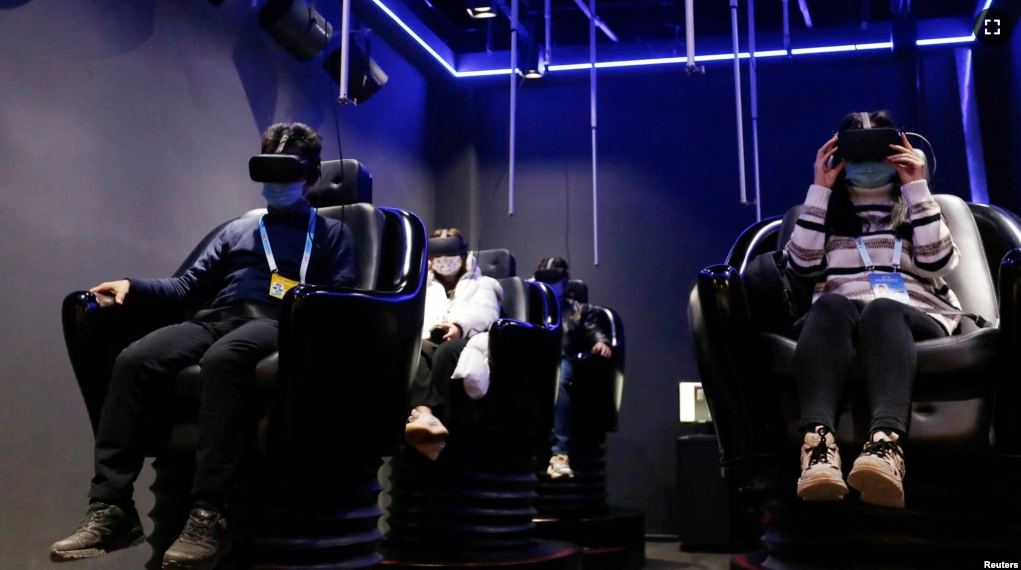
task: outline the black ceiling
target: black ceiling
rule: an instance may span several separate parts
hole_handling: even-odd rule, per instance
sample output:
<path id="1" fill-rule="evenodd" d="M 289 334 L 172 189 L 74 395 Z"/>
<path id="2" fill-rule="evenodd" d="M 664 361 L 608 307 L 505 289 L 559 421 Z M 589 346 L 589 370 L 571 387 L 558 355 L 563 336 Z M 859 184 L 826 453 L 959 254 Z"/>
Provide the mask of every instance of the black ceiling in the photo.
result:
<path id="1" fill-rule="evenodd" d="M 509 49 L 509 23 L 507 17 L 478 20 L 470 17 L 465 9 L 463 0 L 389 0 L 403 2 L 456 53 L 484 52 L 488 48 L 496 51 Z M 684 42 L 684 0 L 598 0 L 596 6 L 598 15 L 617 36 L 621 42 L 644 42 L 660 40 Z M 867 7 L 869 23 L 887 23 L 891 17 L 891 0 L 806 0 L 814 29 L 859 24 Z M 589 23 L 574 0 L 552 0 L 552 35 L 555 46 L 588 45 Z M 729 0 L 694 0 L 696 34 L 702 36 L 728 36 L 731 31 Z M 970 16 L 976 8 L 976 0 L 915 0 L 910 3 L 912 15 L 919 19 Z M 756 4 L 756 30 L 764 32 L 782 30 L 782 0 L 759 0 Z M 520 0 L 521 23 L 527 28 L 542 27 L 544 0 Z M 789 0 L 789 18 L 792 35 L 807 28 L 797 0 Z M 743 33 L 747 18 L 746 0 L 740 0 L 740 23 Z M 609 41 L 600 33 L 599 42 Z"/>

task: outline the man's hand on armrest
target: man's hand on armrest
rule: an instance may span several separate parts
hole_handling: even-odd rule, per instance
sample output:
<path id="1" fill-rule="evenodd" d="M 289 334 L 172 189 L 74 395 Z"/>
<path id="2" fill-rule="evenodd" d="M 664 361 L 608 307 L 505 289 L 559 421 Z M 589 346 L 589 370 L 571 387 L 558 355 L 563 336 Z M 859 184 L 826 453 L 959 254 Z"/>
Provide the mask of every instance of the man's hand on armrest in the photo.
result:
<path id="1" fill-rule="evenodd" d="M 130 281 L 126 279 L 115 281 L 102 283 L 88 290 L 97 295 L 101 307 L 105 308 L 113 304 L 122 305 L 124 300 L 130 289 Z"/>
<path id="2" fill-rule="evenodd" d="M 592 353 L 605 358 L 609 358 L 612 354 L 612 350 L 607 344 L 600 342 L 593 346 Z"/>

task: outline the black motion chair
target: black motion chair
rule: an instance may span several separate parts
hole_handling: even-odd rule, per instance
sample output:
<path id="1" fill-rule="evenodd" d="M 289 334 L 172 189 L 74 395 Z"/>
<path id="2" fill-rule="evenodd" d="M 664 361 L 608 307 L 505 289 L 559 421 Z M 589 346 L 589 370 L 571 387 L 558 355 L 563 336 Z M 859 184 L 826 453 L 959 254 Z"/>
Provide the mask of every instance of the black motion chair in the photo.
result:
<path id="1" fill-rule="evenodd" d="M 607 359 L 587 353 L 579 355 L 575 365 L 572 395 L 572 432 L 570 462 L 575 475 L 573 479 L 551 479 L 546 473 L 546 462 L 551 452 L 547 441 L 538 457 L 539 496 L 536 505 L 539 513 L 535 520 L 541 536 L 573 543 L 583 547 L 582 570 L 622 569 L 633 570 L 643 567 L 645 562 L 644 517 L 642 512 L 608 507 L 606 481 L 606 434 L 617 430 L 624 380 L 625 341 L 623 325 L 618 314 L 611 309 L 598 306 L 602 328 L 609 332 L 612 357 Z M 582 280 L 570 280 L 566 296 L 580 303 L 588 303 L 588 289 Z"/>
<path id="2" fill-rule="evenodd" d="M 576 569 L 580 559 L 579 549 L 571 545 L 538 539 L 533 521 L 537 482 L 533 467 L 535 442 L 548 436 L 552 428 L 552 410 L 557 388 L 561 333 L 559 306 L 551 289 L 542 284 L 526 282 L 512 275 L 514 258 L 505 250 L 479 252 L 479 265 L 487 276 L 497 278 L 503 288 L 502 316 L 489 330 L 490 389 L 485 397 L 472 402 L 458 385 L 451 388 L 453 414 L 447 445 L 436 462 L 430 462 L 411 447 L 405 448 L 393 461 L 390 492 L 392 500 L 387 520 L 390 530 L 383 544 L 384 566 L 398 568 L 430 568 L 475 567 Z"/>
<path id="3" fill-rule="evenodd" d="M 235 532 L 235 549 L 219 567 L 288 569 L 373 567 L 382 559 L 375 549 L 379 540 L 376 472 L 381 456 L 393 454 L 403 435 L 407 386 L 417 363 L 424 307 L 426 234 L 422 222 L 410 212 L 371 206 L 371 175 L 357 160 L 323 162 L 323 178 L 308 196 L 324 217 L 344 220 L 354 236 L 361 281 L 355 290 L 300 285 L 288 292 L 281 305 L 279 352 L 262 360 L 255 371 L 256 405 L 252 408 L 250 450 L 240 473 L 241 491 L 230 499 L 228 513 Z M 128 298 L 124 305 L 100 308 L 108 302 L 87 291 L 69 294 L 63 305 L 63 324 L 68 351 L 95 433 L 115 358 L 131 342 L 157 328 L 186 319 L 201 307 L 147 305 Z M 157 475 L 152 488 L 157 502 L 150 515 L 156 525 L 149 539 L 154 554 L 147 567 L 160 568 L 163 554 L 179 534 L 188 515 L 196 445 L 198 400 L 200 393 L 198 365 L 182 370 L 168 397 L 165 413 L 153 418 L 148 445 Z M 181 276 L 223 226 L 211 231 L 176 272 Z M 258 216 L 265 210 L 254 210 L 244 216 Z"/>
<path id="4" fill-rule="evenodd" d="M 888 509 L 859 503 L 852 492 L 842 503 L 805 503 L 796 497 L 800 437 L 796 432 L 798 413 L 793 376 L 794 342 L 775 330 L 754 330 L 741 273 L 751 259 L 761 253 L 780 249 L 787 243 L 802 207 L 751 226 L 736 241 L 724 265 L 708 266 L 699 276 L 690 296 L 689 316 L 701 377 L 720 442 L 722 467 L 744 485 L 740 495 L 761 511 L 767 523 L 761 553 L 735 559 L 733 565 L 752 569 L 768 557 L 768 567 L 910 568 L 981 567 L 984 560 L 1016 560 L 1021 542 L 1021 493 L 1017 485 L 1021 454 L 1021 384 L 1012 361 L 1018 350 L 1021 319 L 1021 229 L 1017 217 L 996 207 L 967 203 L 951 195 L 936 196 L 961 253 L 961 264 L 947 279 L 966 311 L 1000 323 L 997 327 L 980 329 L 964 318 L 960 336 L 918 343 L 918 365 L 907 444 L 906 510 Z M 861 388 L 853 370 L 837 435 L 846 473 L 867 438 L 868 421 Z"/>

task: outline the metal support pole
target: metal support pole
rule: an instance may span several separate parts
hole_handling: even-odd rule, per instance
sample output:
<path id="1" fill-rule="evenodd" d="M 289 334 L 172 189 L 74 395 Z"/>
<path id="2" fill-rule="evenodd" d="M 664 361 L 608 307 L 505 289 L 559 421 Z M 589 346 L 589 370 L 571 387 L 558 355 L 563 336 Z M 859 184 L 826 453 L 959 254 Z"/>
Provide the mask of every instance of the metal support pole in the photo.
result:
<path id="1" fill-rule="evenodd" d="M 594 265 L 599 266 L 599 242 L 598 219 L 598 179 L 597 156 L 597 97 L 596 40 L 596 0 L 590 0 L 590 61 L 591 65 L 590 72 L 591 124 L 592 148 L 592 172 L 593 184 L 592 188 L 593 210 L 593 225 Z"/>
<path id="2" fill-rule="evenodd" d="M 783 12 L 783 36 L 784 48 L 787 52 L 788 56 L 791 57 L 790 25 L 789 22 L 789 0 L 782 0 Z"/>
<path id="3" fill-rule="evenodd" d="M 750 91 L 753 149 L 753 162 L 755 193 L 756 221 L 762 221 L 761 204 L 758 131 L 757 80 L 757 66 L 755 54 L 756 48 L 754 0 L 748 0 L 748 18 L 750 65 Z"/>
<path id="4" fill-rule="evenodd" d="M 734 71 L 738 148 L 740 195 L 740 204 L 748 205 L 746 190 L 746 178 L 743 133 L 743 114 L 740 69 L 738 26 L 738 0 L 730 0 L 732 27 L 732 39 L 734 55 Z"/>
<path id="5" fill-rule="evenodd" d="M 552 44 L 551 39 L 551 6 L 552 0 L 545 0 L 545 43 L 544 64 L 544 68 L 543 72 L 546 73 L 551 62 L 551 48 Z"/>
<path id="6" fill-rule="evenodd" d="M 518 32 L 519 0 L 512 0 L 511 7 L 511 61 L 510 84 L 510 108 L 509 161 L 509 215 L 514 216 L 515 167 L 516 106 L 517 100 L 518 66 Z"/>
<path id="7" fill-rule="evenodd" d="M 351 9 L 350 0 L 342 0 L 341 42 L 340 67 L 339 81 L 340 87 L 339 104 L 357 104 L 349 98 L 349 53 L 350 31 L 350 17 Z"/>
<path id="8" fill-rule="evenodd" d="M 685 21 L 686 43 L 686 64 L 685 69 L 687 76 L 695 73 L 704 74 L 705 70 L 705 66 L 695 66 L 695 50 L 694 17 L 693 0 L 685 0 Z"/>

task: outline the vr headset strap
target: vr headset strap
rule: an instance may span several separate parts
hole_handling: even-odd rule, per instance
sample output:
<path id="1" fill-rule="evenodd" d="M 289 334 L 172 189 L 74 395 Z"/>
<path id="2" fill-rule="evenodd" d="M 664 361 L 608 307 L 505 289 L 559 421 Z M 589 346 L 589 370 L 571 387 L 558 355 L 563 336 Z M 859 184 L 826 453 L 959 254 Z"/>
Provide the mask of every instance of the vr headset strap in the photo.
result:
<path id="1" fill-rule="evenodd" d="M 868 112 L 860 112 L 859 114 L 862 121 L 862 129 L 871 129 L 872 127 L 871 121 Z"/>

